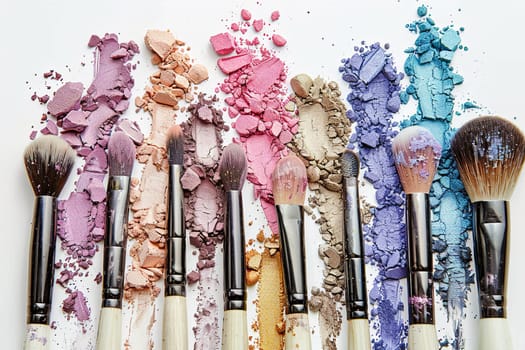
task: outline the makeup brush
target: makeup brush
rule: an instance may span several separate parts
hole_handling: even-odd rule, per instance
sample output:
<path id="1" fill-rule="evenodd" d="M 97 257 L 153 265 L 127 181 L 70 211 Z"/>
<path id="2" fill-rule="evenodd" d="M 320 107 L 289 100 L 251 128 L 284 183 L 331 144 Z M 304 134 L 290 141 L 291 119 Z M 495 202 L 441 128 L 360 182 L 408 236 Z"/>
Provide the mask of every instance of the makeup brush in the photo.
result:
<path id="1" fill-rule="evenodd" d="M 24 160 L 26 171 L 34 192 L 35 198 L 32 225 L 31 246 L 29 268 L 29 292 L 27 318 L 27 336 L 25 342 L 25 350 L 45 350 L 50 342 L 49 335 L 50 330 L 49 321 L 52 299 L 52 291 L 54 279 L 54 263 L 56 232 L 56 216 L 57 210 L 56 201 L 66 182 L 75 160 L 75 152 L 66 141 L 57 136 L 46 135 L 40 137 L 27 146 L 24 153 Z"/>
<path id="2" fill-rule="evenodd" d="M 110 137 L 108 145 L 109 175 L 107 189 L 106 218 L 104 244 L 102 307 L 99 322 L 96 349 L 101 350 L 110 350 L 121 349 L 121 335 L 122 315 L 121 311 L 124 282 L 125 259 L 126 249 L 130 179 L 135 158 L 135 146 L 128 136 L 122 132 L 116 132 Z"/>
<path id="3" fill-rule="evenodd" d="M 472 202 L 473 214 L 473 236 L 476 271 L 481 310 L 479 350 L 495 349 L 512 349 L 509 330 L 506 318 L 506 290 L 508 243 L 510 238 L 509 211 L 509 202 L 525 159 L 525 138 L 518 128 L 508 121 L 498 117 L 479 117 L 466 123 L 457 131 L 451 143 L 451 149 L 456 159 L 461 178 Z"/>
<path id="4" fill-rule="evenodd" d="M 166 246 L 167 246 L 164 308 L 163 337 L 163 350 L 188 350 L 187 327 L 187 311 L 185 291 L 186 273 L 185 264 L 186 242 L 184 207 L 184 196 L 182 186 L 180 181 L 183 171 L 184 141 L 182 130 L 179 125 L 175 125 L 168 130 L 168 137 L 167 146 L 169 165 L 167 224 L 168 228 Z"/>
<path id="5" fill-rule="evenodd" d="M 409 317 L 408 350 L 439 350 L 434 318 L 433 279 L 433 263 L 431 233 L 431 222 L 429 198 L 429 193 L 441 154 L 441 146 L 427 129 L 417 126 L 412 126 L 402 130 L 392 141 L 392 148 L 399 179 L 406 194 L 406 224 L 408 240 L 408 249 Z"/>
<path id="6" fill-rule="evenodd" d="M 307 178 L 305 165 L 298 157 L 291 153 L 278 161 L 272 175 L 273 194 L 277 213 L 280 236 L 280 245 L 287 302 L 286 315 L 286 324 L 285 349 L 311 349 L 310 331 L 308 318 L 305 256 L 304 225 L 304 211 L 303 207 L 306 193 Z"/>
<path id="7" fill-rule="evenodd" d="M 370 350 L 371 346 L 368 318 L 367 293 L 365 274 L 364 247 L 361 222 L 358 185 L 359 163 L 358 156 L 353 152 L 346 149 L 341 158 L 341 169 L 343 177 L 344 217 L 345 270 L 346 284 L 345 294 L 348 329 L 348 348 L 354 350 Z"/>
<path id="8" fill-rule="evenodd" d="M 229 144 L 224 150 L 219 165 L 219 172 L 225 192 L 225 214 L 224 243 L 224 296 L 225 300 L 223 322 L 222 350 L 235 350 L 248 349 L 248 334 L 246 310 L 246 288 L 245 273 L 246 275 L 244 225 L 243 218 L 242 189 L 246 176 L 247 162 L 243 147 L 238 144 Z"/>

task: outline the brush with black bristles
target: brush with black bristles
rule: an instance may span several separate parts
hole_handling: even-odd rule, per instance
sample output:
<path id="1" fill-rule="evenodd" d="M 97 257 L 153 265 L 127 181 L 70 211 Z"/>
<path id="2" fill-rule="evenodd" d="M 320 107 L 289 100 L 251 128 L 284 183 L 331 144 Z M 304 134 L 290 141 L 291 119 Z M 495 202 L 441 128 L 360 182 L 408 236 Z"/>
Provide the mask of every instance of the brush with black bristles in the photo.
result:
<path id="1" fill-rule="evenodd" d="M 427 129 L 417 126 L 411 126 L 402 130 L 392 141 L 392 149 L 399 179 L 406 195 L 406 207 L 405 211 L 408 242 L 408 274 L 409 317 L 408 350 L 436 350 L 440 348 L 436 332 L 434 316 L 433 278 L 433 263 L 429 193 L 441 155 L 441 146 Z"/>
<path id="2" fill-rule="evenodd" d="M 502 117 L 478 117 L 466 123 L 456 133 L 450 146 L 456 159 L 461 178 L 472 203 L 473 211 L 473 235 L 476 271 L 481 311 L 479 348 L 483 350 L 494 349 L 512 349 L 506 317 L 506 289 L 508 244 L 510 232 L 509 215 L 509 202 L 525 159 L 525 138 L 518 128 Z"/>
<path id="3" fill-rule="evenodd" d="M 27 333 L 24 350 L 45 350 L 50 342 L 50 333 L 49 320 L 51 308 L 54 277 L 54 263 L 56 232 L 56 216 L 57 211 L 56 200 L 63 189 L 75 160 L 75 152 L 66 141 L 57 136 L 47 135 L 40 137 L 27 146 L 24 153 L 24 160 L 26 171 L 36 197 L 34 206 L 31 241 L 29 269 L 29 292 L 27 318 Z"/>
<path id="4" fill-rule="evenodd" d="M 341 169 L 343 177 L 344 221 L 345 271 L 345 276 L 346 286 L 345 291 L 346 307 L 348 327 L 348 348 L 354 350 L 370 350 L 371 346 L 368 318 L 367 291 L 365 272 L 365 264 L 364 245 L 362 232 L 359 193 L 358 186 L 359 164 L 359 158 L 355 153 L 346 149 L 341 158 Z"/>
<path id="5" fill-rule="evenodd" d="M 222 350 L 231 350 L 248 349 L 248 334 L 246 310 L 246 281 L 245 244 L 243 214 L 242 189 L 246 178 L 247 162 L 243 147 L 238 144 L 229 144 L 224 150 L 219 165 L 220 176 L 225 192 L 225 207 L 224 250 L 224 307 L 222 345 Z"/>
<path id="6" fill-rule="evenodd" d="M 165 267 L 166 271 L 165 282 L 164 316 L 163 329 L 163 350 L 188 350 L 187 327 L 187 309 L 185 292 L 186 272 L 185 264 L 186 242 L 184 207 L 184 194 L 180 180 L 183 173 L 184 149 L 184 137 L 180 125 L 174 125 L 168 131 L 167 149 L 169 165 L 167 222 L 168 230 L 166 244 L 167 249 Z"/>
<path id="7" fill-rule="evenodd" d="M 109 176 L 107 187 L 106 208 L 106 218 L 104 244 L 102 301 L 102 308 L 99 321 L 96 348 L 100 350 L 111 350 L 120 349 L 122 341 L 121 335 L 122 317 L 122 300 L 123 292 L 127 235 L 130 182 L 136 152 L 134 144 L 124 132 L 115 132 L 110 138 L 108 144 Z"/>
<path id="8" fill-rule="evenodd" d="M 286 316 L 285 349 L 298 349 L 307 350 L 311 349 L 310 331 L 308 317 L 305 254 L 304 223 L 304 211 L 303 207 L 305 199 L 307 183 L 307 177 L 305 165 L 298 157 L 291 153 L 278 161 L 272 175 L 273 194 L 278 218 L 280 245 L 287 303 Z"/>

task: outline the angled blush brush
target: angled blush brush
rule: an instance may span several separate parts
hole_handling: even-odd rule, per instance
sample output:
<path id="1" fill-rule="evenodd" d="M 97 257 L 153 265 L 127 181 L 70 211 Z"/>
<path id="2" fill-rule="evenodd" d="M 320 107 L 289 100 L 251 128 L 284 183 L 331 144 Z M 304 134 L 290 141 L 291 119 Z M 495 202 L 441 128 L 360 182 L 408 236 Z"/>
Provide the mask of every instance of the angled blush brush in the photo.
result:
<path id="1" fill-rule="evenodd" d="M 348 327 L 348 348 L 354 350 L 370 350 L 371 346 L 368 318 L 367 291 L 365 275 L 364 245 L 362 232 L 358 185 L 359 163 L 358 155 L 347 149 L 342 156 L 341 161 L 341 167 L 343 178 L 344 220 L 345 276 L 346 286 L 345 291 L 346 307 Z"/>
<path id="2" fill-rule="evenodd" d="M 224 308 L 222 342 L 222 350 L 243 350 L 248 349 L 248 333 L 246 309 L 246 279 L 245 245 L 242 194 L 242 189 L 246 178 L 247 162 L 243 147 L 238 144 L 229 144 L 224 150 L 219 165 L 220 176 L 225 192 L 225 217 L 224 240 Z"/>
<path id="3" fill-rule="evenodd" d="M 128 136 L 122 132 L 116 132 L 110 137 L 108 145 L 109 175 L 107 187 L 106 218 L 104 244 L 102 303 L 102 307 L 99 321 L 96 348 L 100 350 L 111 350 L 120 349 L 121 343 L 122 311 L 121 313 L 123 293 L 127 232 L 130 180 L 135 158 L 135 146 Z"/>
<path id="4" fill-rule="evenodd" d="M 441 146 L 427 129 L 417 126 L 412 126 L 402 130 L 392 141 L 392 148 L 396 167 L 400 181 L 406 195 L 406 223 L 408 242 L 409 321 L 408 344 L 408 350 L 439 350 L 434 318 L 433 277 L 433 265 L 429 193 L 441 154 Z"/>
<path id="5" fill-rule="evenodd" d="M 75 160 L 75 153 L 68 143 L 57 136 L 48 135 L 40 137 L 34 141 L 25 149 L 24 160 L 26 171 L 35 195 L 31 241 L 29 269 L 29 290 L 27 324 L 27 333 L 24 350 L 44 350 L 48 348 L 50 331 L 49 321 L 52 299 L 52 290 L 54 279 L 54 263 L 56 232 L 56 216 L 57 210 L 56 201 L 66 182 Z"/>
<path id="6" fill-rule="evenodd" d="M 525 159 L 525 138 L 518 128 L 503 118 L 488 116 L 474 119 L 463 125 L 456 133 L 450 146 L 456 159 L 461 178 L 472 203 L 473 213 L 473 235 L 475 263 L 481 310 L 479 348 L 483 350 L 496 349 L 512 349 L 510 335 L 506 318 L 506 289 L 507 269 L 508 243 L 510 236 L 509 216 L 510 200 Z"/>
<path id="7" fill-rule="evenodd" d="M 168 130 L 168 137 L 167 146 L 169 166 L 167 222 L 168 231 L 166 244 L 167 248 L 165 267 L 166 269 L 163 331 L 163 350 L 188 350 L 187 327 L 187 309 L 185 291 L 186 273 L 185 264 L 186 242 L 184 208 L 184 195 L 180 180 L 183 172 L 184 142 L 183 132 L 179 125 L 175 125 Z"/>
<path id="8" fill-rule="evenodd" d="M 272 177 L 273 194 L 277 212 L 280 238 L 280 248 L 282 256 L 283 271 L 287 301 L 286 318 L 285 349 L 306 350 L 311 349 L 311 344 L 307 302 L 307 291 L 305 257 L 304 222 L 304 211 L 303 207 L 305 199 L 307 182 L 306 168 L 303 162 L 292 153 L 277 162 Z"/>

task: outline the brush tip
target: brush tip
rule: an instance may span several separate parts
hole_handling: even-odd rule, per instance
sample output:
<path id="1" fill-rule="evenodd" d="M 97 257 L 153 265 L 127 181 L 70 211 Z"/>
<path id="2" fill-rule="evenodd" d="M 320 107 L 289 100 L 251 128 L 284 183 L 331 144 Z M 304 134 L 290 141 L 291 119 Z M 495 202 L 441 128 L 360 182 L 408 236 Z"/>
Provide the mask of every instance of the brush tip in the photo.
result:
<path id="1" fill-rule="evenodd" d="M 525 138 L 521 131 L 512 123 L 504 118 L 493 116 L 482 116 L 465 123 L 455 134 L 451 143 L 451 150 L 455 157 L 462 181 L 472 202 L 495 200 L 509 200 L 512 195 L 525 159 Z"/>
<path id="2" fill-rule="evenodd" d="M 246 176 L 247 165 L 247 161 L 243 147 L 237 143 L 232 143 L 224 148 L 219 165 L 219 173 L 225 190 L 228 191 L 242 190 Z"/>
<path id="3" fill-rule="evenodd" d="M 354 152 L 350 150 L 346 149 L 341 158 L 341 169 L 343 177 L 348 178 L 356 178 L 359 173 L 359 159 L 358 155 Z"/>
<path id="4" fill-rule="evenodd" d="M 272 175 L 272 181 L 274 201 L 276 205 L 285 204 L 304 205 L 307 183 L 307 177 L 306 168 L 303 162 L 294 153 L 290 153 L 286 156 L 278 161 Z"/>
<path id="5" fill-rule="evenodd" d="M 110 138 L 108 144 L 109 174 L 111 176 L 131 176 L 136 152 L 135 146 L 130 138 L 123 132 L 117 130 Z"/>
<path id="6" fill-rule="evenodd" d="M 184 156 L 184 137 L 182 129 L 179 125 L 174 125 L 167 131 L 167 146 L 169 165 L 182 165 Z"/>
<path id="7" fill-rule="evenodd" d="M 36 196 L 44 195 L 56 197 L 59 195 L 68 177 L 75 160 L 75 152 L 66 141 L 57 136 L 51 135 L 44 135 L 31 142 L 26 148 L 24 154 L 24 160 L 26 171 Z"/>
<path id="8" fill-rule="evenodd" d="M 400 181 L 405 193 L 428 193 L 435 175 L 441 154 L 442 147 L 430 132 L 425 128 L 418 126 L 412 126 L 404 129 L 392 140 L 392 149 L 394 156 L 395 165 L 399 176 Z"/>

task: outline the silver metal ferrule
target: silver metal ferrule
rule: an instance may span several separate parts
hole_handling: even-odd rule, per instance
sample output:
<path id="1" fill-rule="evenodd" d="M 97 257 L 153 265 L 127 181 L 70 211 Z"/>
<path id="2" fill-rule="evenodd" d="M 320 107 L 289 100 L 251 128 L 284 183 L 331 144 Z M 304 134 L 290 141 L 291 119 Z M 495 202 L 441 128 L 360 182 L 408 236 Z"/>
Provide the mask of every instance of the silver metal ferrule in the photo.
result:
<path id="1" fill-rule="evenodd" d="M 345 291 L 347 319 L 368 319 L 367 294 L 365 272 L 364 249 L 361 221 L 361 215 L 359 205 L 359 196 L 357 179 L 352 177 L 343 177 L 344 201 L 344 220 L 345 270 L 346 286 Z"/>
<path id="2" fill-rule="evenodd" d="M 476 272 L 480 299 L 481 318 L 504 318 L 506 315 L 505 305 L 506 269 L 507 269 L 506 258 L 508 254 L 508 245 L 510 224 L 508 219 L 509 217 L 509 201 L 483 201 L 473 203 L 473 231 Z"/>
<path id="3" fill-rule="evenodd" d="M 406 194 L 406 223 L 408 240 L 409 286 L 409 324 L 434 324 L 433 278 L 432 280 L 433 267 L 431 225 L 429 197 L 428 193 L 415 193 L 411 194 Z"/>
<path id="4" fill-rule="evenodd" d="M 27 322 L 30 324 L 49 324 L 49 319 L 51 307 L 54 276 L 54 263 L 56 232 L 56 198 L 51 196 L 38 196 L 35 200 L 33 218 L 29 270 L 29 296 Z"/>
<path id="5" fill-rule="evenodd" d="M 185 265 L 186 243 L 185 221 L 184 210 L 184 195 L 180 179 L 182 175 L 183 169 L 182 165 L 175 164 L 169 166 L 169 180 L 168 189 L 169 193 L 168 200 L 167 216 L 168 234 L 166 242 L 167 251 L 166 258 L 165 296 L 185 296 L 185 282 L 186 270 Z"/>
<path id="6" fill-rule="evenodd" d="M 280 235 L 280 245 L 287 302 L 287 313 L 308 313 L 306 279 L 305 263 L 304 220 L 304 212 L 302 206 L 296 205 L 283 204 L 276 206 Z"/>
<path id="7" fill-rule="evenodd" d="M 110 176 L 108 181 L 105 236 L 104 242 L 103 281 L 103 286 L 102 307 L 108 307 L 121 308 L 124 283 L 125 259 L 127 236 L 130 177 L 126 176 Z"/>
<path id="8" fill-rule="evenodd" d="M 227 191 L 226 194 L 224 243 L 224 289 L 225 293 L 224 297 L 225 301 L 224 310 L 246 310 L 246 275 L 244 225 L 243 220 L 242 200 L 241 191 Z"/>

